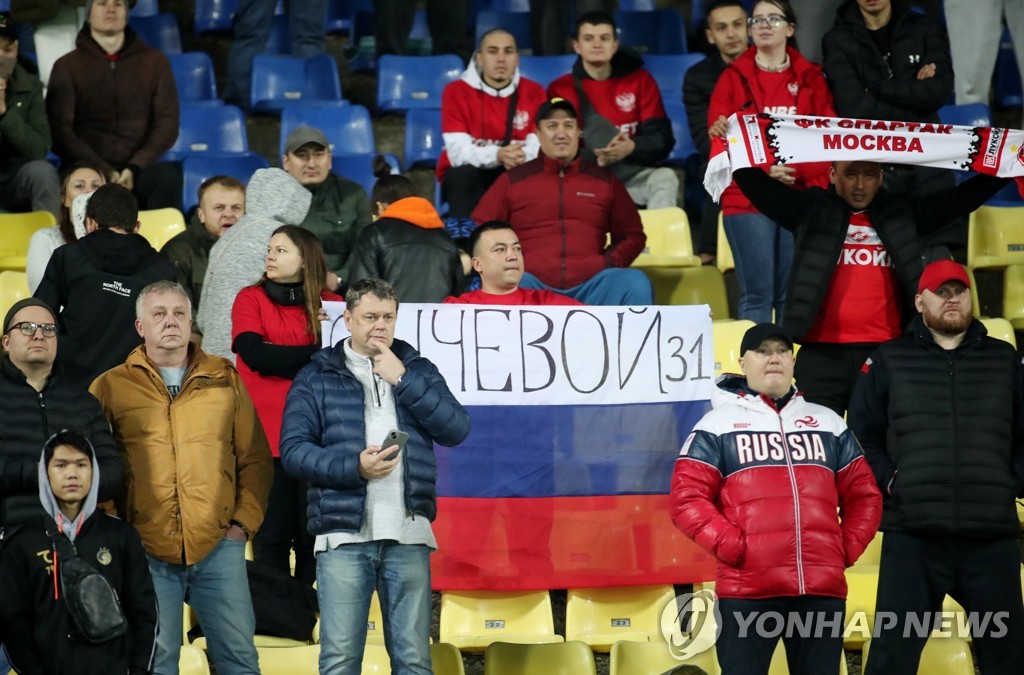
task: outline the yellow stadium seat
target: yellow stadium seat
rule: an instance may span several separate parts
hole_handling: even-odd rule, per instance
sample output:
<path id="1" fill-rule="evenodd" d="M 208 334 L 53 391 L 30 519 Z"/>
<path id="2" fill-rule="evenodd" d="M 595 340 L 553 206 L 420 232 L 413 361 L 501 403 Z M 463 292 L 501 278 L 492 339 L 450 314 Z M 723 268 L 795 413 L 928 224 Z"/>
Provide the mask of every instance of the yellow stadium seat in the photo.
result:
<path id="1" fill-rule="evenodd" d="M 874 623 L 879 570 L 878 565 L 863 564 L 859 562 L 845 571 L 845 575 L 848 587 L 845 619 L 847 635 L 844 640 L 844 646 L 851 648 L 861 645 L 870 638 Z M 863 620 L 856 620 L 855 615 L 863 614 Z"/>
<path id="2" fill-rule="evenodd" d="M 974 318 L 981 319 L 981 305 L 974 273 L 969 267 L 963 266 L 967 274 L 969 280 L 972 305 L 972 314 Z"/>
<path id="3" fill-rule="evenodd" d="M 453 644 L 463 651 L 484 651 L 492 642 L 537 643 L 563 642 L 564 638 L 554 633 L 552 608 L 549 593 L 545 591 L 526 591 L 508 592 L 486 591 L 454 591 L 442 593 L 440 616 L 440 641 Z"/>
<path id="4" fill-rule="evenodd" d="M 253 643 L 259 648 L 285 648 L 306 646 L 314 642 L 312 634 L 310 640 L 302 641 L 276 636 L 255 634 Z M 198 637 L 190 642 L 187 633 L 200 623 L 194 608 L 185 603 L 183 613 L 184 632 L 183 641 L 186 645 L 190 644 L 204 651 L 208 649 L 207 641 L 205 636 Z M 313 627 L 318 637 L 318 624 Z"/>
<path id="5" fill-rule="evenodd" d="M 2 271 L 0 274 L 0 317 L 5 316 L 8 310 L 18 301 L 32 296 L 28 288 L 27 277 L 24 272 L 8 271 Z"/>
<path id="6" fill-rule="evenodd" d="M 665 607 L 674 601 L 675 593 L 672 585 L 608 588 L 569 589 L 567 595 L 565 636 L 567 641 L 579 640 L 587 644 L 596 651 L 608 652 L 614 643 L 620 640 L 643 642 L 658 642 L 663 640 L 660 627 L 660 617 Z"/>
<path id="7" fill-rule="evenodd" d="M 611 649 L 609 675 L 661 675 L 673 668 L 683 665 L 691 665 L 699 667 L 709 675 L 720 675 L 721 671 L 714 647 L 685 660 L 678 660 L 672 656 L 667 645 L 663 643 L 633 642 L 625 640 L 614 643 Z"/>
<path id="8" fill-rule="evenodd" d="M 546 675 L 581 675 L 596 674 L 596 666 L 593 654 L 589 647 L 581 642 L 569 642 L 554 644 L 516 644 L 505 642 L 495 642 L 489 646 L 486 653 L 484 671 L 485 675 L 535 675 L 539 673 Z"/>
<path id="9" fill-rule="evenodd" d="M 383 643 L 373 643 L 367 642 L 364 649 L 361 675 L 383 675 L 391 673 L 390 662 L 390 658 Z"/>
<path id="10" fill-rule="evenodd" d="M 1016 339 L 1014 331 L 1014 327 L 1008 319 L 1000 318 L 986 318 L 981 320 L 987 331 L 989 336 L 1008 342 L 1016 348 Z"/>
<path id="11" fill-rule="evenodd" d="M 1024 329 L 1024 264 L 1015 264 L 1007 267 L 1004 274 L 1003 293 L 1003 316 L 1010 322 L 1014 329 Z"/>
<path id="12" fill-rule="evenodd" d="M 27 255 L 30 239 L 36 230 L 56 226 L 56 221 L 52 213 L 44 211 L 25 213 L 6 213 L 0 214 L 0 269 L 24 269 L 24 260 Z M 16 266 L 19 259 L 21 262 L 20 267 Z"/>
<path id="13" fill-rule="evenodd" d="M 768 675 L 789 675 L 788 663 L 783 640 L 780 639 L 775 650 L 769 669 Z M 845 653 L 840 655 L 840 675 L 848 675 L 848 668 L 845 656 Z"/>
<path id="14" fill-rule="evenodd" d="M 1016 263 L 1024 263 L 1024 231 L 1021 227 L 1021 220 L 1024 215 L 1024 210 L 1019 207 L 1000 207 L 983 205 L 972 213 L 969 220 L 967 264 L 972 270 L 992 268 L 1000 269 Z"/>
<path id="15" fill-rule="evenodd" d="M 173 208 L 163 208 L 154 210 L 140 211 L 138 217 L 140 225 L 138 233 L 145 237 L 155 249 L 159 250 L 172 238 L 184 230 L 186 226 L 184 218 L 181 212 Z"/>
<path id="16" fill-rule="evenodd" d="M 876 566 L 880 564 L 881 549 L 882 543 L 883 533 L 878 531 L 865 550 L 854 564 L 854 566 Z"/>
<path id="17" fill-rule="evenodd" d="M 724 280 L 720 271 L 711 265 L 698 267 L 646 267 L 642 269 L 650 280 L 654 289 L 655 305 L 690 305 L 709 304 L 713 320 L 724 320 L 729 318 L 728 298 Z"/>
<path id="18" fill-rule="evenodd" d="M 372 594 L 367 623 L 367 643 L 375 643 L 384 644 L 382 612 L 379 597 L 377 591 Z"/>
<path id="19" fill-rule="evenodd" d="M 260 671 L 264 675 L 319 675 L 319 665 L 320 645 L 305 645 L 303 646 L 277 648 L 257 647 Z"/>
<path id="20" fill-rule="evenodd" d="M 918 675 L 974 675 L 975 671 L 971 652 L 967 641 L 956 637 L 937 636 L 933 634 L 927 641 L 923 650 L 917 671 Z M 864 644 L 862 651 L 862 662 L 865 667 L 869 658 L 870 640 Z"/>
<path id="21" fill-rule="evenodd" d="M 720 211 L 718 222 L 718 229 L 716 259 L 716 265 L 720 271 L 724 272 L 735 269 L 734 260 L 729 243 L 724 230 L 723 217 Z"/>
<path id="22" fill-rule="evenodd" d="M 202 650 L 190 645 L 182 645 L 179 657 L 179 675 L 210 675 L 210 668 L 205 654 Z"/>
<path id="23" fill-rule="evenodd" d="M 716 378 L 724 373 L 739 373 L 740 369 L 738 364 L 740 344 L 744 333 L 755 324 L 748 320 L 713 321 L 712 326 L 715 376 Z"/>
<path id="24" fill-rule="evenodd" d="M 659 209 L 639 211 L 640 216 L 647 239 L 644 251 L 633 262 L 632 267 L 689 267 L 700 266 L 700 258 L 694 255 L 690 230 L 686 213 L 679 206 Z"/>
<path id="25" fill-rule="evenodd" d="M 466 675 L 460 651 L 453 645 L 448 643 L 435 643 L 430 645 L 432 668 L 433 675 Z M 361 671 L 361 675 L 389 675 L 392 671 L 390 665 L 390 658 L 383 643 L 372 643 L 368 642 L 365 646 Z"/>

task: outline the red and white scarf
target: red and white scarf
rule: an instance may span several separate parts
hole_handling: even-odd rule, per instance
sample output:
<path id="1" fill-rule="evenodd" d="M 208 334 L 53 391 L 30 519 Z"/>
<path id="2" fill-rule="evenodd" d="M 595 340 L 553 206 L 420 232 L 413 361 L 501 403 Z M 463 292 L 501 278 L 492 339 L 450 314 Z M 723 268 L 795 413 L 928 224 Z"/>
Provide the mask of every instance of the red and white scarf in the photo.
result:
<path id="1" fill-rule="evenodd" d="M 1000 128 L 807 116 L 762 114 L 730 115 L 728 132 L 724 138 L 712 139 L 711 155 L 704 181 L 705 187 L 716 203 L 730 182 L 732 172 L 740 168 L 810 162 L 859 161 L 926 166 L 945 169 L 968 170 L 983 174 L 1007 177 L 1024 177 L 1024 131 Z"/>

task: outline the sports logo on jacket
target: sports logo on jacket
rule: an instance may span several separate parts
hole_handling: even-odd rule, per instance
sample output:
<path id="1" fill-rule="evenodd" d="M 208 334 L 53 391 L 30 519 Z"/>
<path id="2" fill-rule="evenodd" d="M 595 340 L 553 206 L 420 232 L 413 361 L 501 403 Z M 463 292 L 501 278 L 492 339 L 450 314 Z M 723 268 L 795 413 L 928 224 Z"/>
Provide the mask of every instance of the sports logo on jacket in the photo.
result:
<path id="1" fill-rule="evenodd" d="M 824 441 L 820 433 L 789 433 L 784 436 L 779 432 L 732 433 L 731 438 L 736 450 L 736 460 L 741 468 L 749 464 L 781 465 L 787 464 L 787 453 L 789 463 L 828 464 L 828 459 Z"/>
<path id="2" fill-rule="evenodd" d="M 818 421 L 812 416 L 808 416 L 794 421 L 794 426 L 798 428 L 804 428 L 808 427 L 815 428 L 819 427 Z"/>
<path id="3" fill-rule="evenodd" d="M 630 92 L 624 92 L 616 95 L 616 105 L 624 112 L 631 112 L 635 110 L 636 106 L 636 97 L 634 93 Z"/>
<path id="4" fill-rule="evenodd" d="M 798 96 L 799 86 L 796 82 L 790 82 L 787 86 L 788 91 L 791 96 Z"/>
<path id="5" fill-rule="evenodd" d="M 96 556 L 97 562 L 105 566 L 109 565 L 112 561 L 112 555 L 108 548 L 102 546 L 98 551 Z"/>
<path id="6" fill-rule="evenodd" d="M 527 128 L 530 118 L 529 112 L 525 110 L 517 109 L 513 119 L 513 128 L 518 131 L 521 131 Z"/>

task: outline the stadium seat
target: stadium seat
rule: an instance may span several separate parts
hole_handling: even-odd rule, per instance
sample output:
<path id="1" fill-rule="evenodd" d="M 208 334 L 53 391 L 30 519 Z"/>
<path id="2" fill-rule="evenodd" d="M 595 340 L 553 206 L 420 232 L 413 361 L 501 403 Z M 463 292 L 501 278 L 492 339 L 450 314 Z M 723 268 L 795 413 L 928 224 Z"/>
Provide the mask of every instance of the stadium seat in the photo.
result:
<path id="1" fill-rule="evenodd" d="M 377 179 L 373 173 L 372 164 L 377 153 L 367 153 L 365 154 L 343 155 L 332 155 L 332 170 L 336 173 L 360 184 L 370 194 Z M 400 174 L 400 167 L 397 157 L 385 153 L 385 158 L 391 166 L 392 174 Z"/>
<path id="2" fill-rule="evenodd" d="M 735 265 L 734 260 L 728 240 L 724 230 L 723 219 L 721 211 L 718 218 L 718 228 L 716 260 L 716 265 L 720 271 L 725 272 L 735 269 Z"/>
<path id="3" fill-rule="evenodd" d="M 971 270 L 995 268 L 1000 269 L 1016 263 L 1024 263 L 1024 230 L 1020 226 L 1021 217 L 1024 213 L 1020 208 L 1010 207 L 996 207 L 984 205 L 972 212 L 969 220 L 967 265 Z"/>
<path id="4" fill-rule="evenodd" d="M 213 64 L 209 55 L 205 52 L 187 52 L 187 53 L 167 55 L 176 83 L 179 101 L 183 105 L 223 105 L 217 95 Z"/>
<path id="5" fill-rule="evenodd" d="M 569 642 L 553 644 L 516 644 L 505 642 L 495 642 L 488 647 L 485 658 L 484 675 L 533 675 L 540 673 L 547 675 L 579 675 L 596 674 L 596 665 L 593 653 L 587 645 L 581 642 Z"/>
<path id="6" fill-rule="evenodd" d="M 1004 28 L 1001 35 L 999 48 L 995 68 L 995 100 L 997 105 L 1002 108 L 1020 106 L 1024 101 L 1021 76 L 1015 57 L 1013 44 L 1008 30 Z"/>
<path id="7" fill-rule="evenodd" d="M 139 227 L 138 234 L 142 235 L 156 250 L 160 250 L 166 242 L 185 229 L 185 221 L 181 212 L 173 208 L 163 208 L 138 212 Z"/>
<path id="8" fill-rule="evenodd" d="M 324 54 L 305 59 L 298 57 L 260 54 L 253 59 L 251 81 L 250 104 L 253 111 L 258 113 L 279 114 L 285 105 L 299 101 L 322 100 L 334 101 L 341 100 L 342 96 L 337 66 L 333 58 Z"/>
<path id="9" fill-rule="evenodd" d="M 255 634 L 254 643 L 257 648 L 263 648 L 282 649 L 308 646 L 311 642 L 315 642 L 311 634 L 310 640 L 303 641 L 277 636 Z M 188 635 L 191 630 L 199 625 L 199 620 L 194 608 L 185 603 L 183 611 L 183 618 L 184 642 L 205 652 L 208 648 L 206 636 L 200 636 L 190 641 Z M 319 637 L 319 620 L 313 628 Z"/>
<path id="10" fill-rule="evenodd" d="M 462 651 L 482 651 L 493 642 L 538 643 L 562 642 L 564 638 L 554 633 L 552 608 L 549 593 L 545 591 L 451 591 L 442 593 L 440 612 L 440 641 L 453 644 Z"/>
<path id="11" fill-rule="evenodd" d="M 701 652 L 686 660 L 679 660 L 673 657 L 665 643 L 636 642 L 623 640 L 612 645 L 610 656 L 610 666 L 609 675 L 662 675 L 673 668 L 683 665 L 692 665 L 700 668 L 708 675 L 720 675 L 721 671 L 714 648 Z"/>
<path id="12" fill-rule="evenodd" d="M 465 670 L 461 655 L 458 649 L 454 645 L 447 643 L 440 642 L 431 644 L 431 654 L 432 668 L 434 675 L 465 675 Z"/>
<path id="13" fill-rule="evenodd" d="M 441 131 L 441 111 L 437 109 L 417 109 L 408 110 L 405 125 L 405 141 L 404 162 L 407 169 L 419 167 L 434 167 L 440 157 L 444 144 Z"/>
<path id="14" fill-rule="evenodd" d="M 614 15 L 618 30 L 618 39 L 621 44 L 633 48 L 642 54 L 685 54 L 687 51 L 685 26 L 679 11 L 666 9 L 650 11 L 616 11 Z"/>
<path id="15" fill-rule="evenodd" d="M 546 89 L 551 82 L 561 76 L 570 73 L 577 58 L 575 54 L 545 56 L 521 55 L 519 59 L 519 67 L 521 76 L 536 82 Z"/>
<path id="16" fill-rule="evenodd" d="M 628 640 L 640 642 L 658 642 L 663 641 L 660 625 L 661 614 L 667 605 L 675 602 L 675 591 L 672 585 L 606 588 L 569 589 L 567 593 L 565 636 L 567 641 L 582 641 L 596 651 L 607 652 L 618 640 Z"/>
<path id="17" fill-rule="evenodd" d="M 705 304 L 709 305 L 713 321 L 730 320 L 727 291 L 722 273 L 713 266 L 699 266 L 695 267 L 672 268 L 658 267 L 642 268 L 653 285 L 656 305 L 696 305 Z"/>
<path id="18" fill-rule="evenodd" d="M 689 68 L 706 58 L 703 53 L 693 53 L 689 54 L 648 54 L 644 56 L 644 66 L 657 81 L 664 105 L 674 104 L 682 105 L 682 86 L 685 75 Z M 686 135 L 689 139 L 689 131 Z"/>
<path id="19" fill-rule="evenodd" d="M 262 53 L 268 55 L 287 55 L 292 53 L 291 31 L 288 17 L 284 15 L 277 15 L 272 18 L 271 27 L 266 44 Z"/>
<path id="20" fill-rule="evenodd" d="M 692 240 L 687 215 L 679 206 L 659 209 L 643 209 L 639 210 L 644 232 L 647 238 L 645 248 L 632 264 L 636 267 L 666 267 L 697 266 L 701 265 L 699 257 L 693 254 Z"/>
<path id="21" fill-rule="evenodd" d="M 159 14 L 159 5 L 158 0 L 137 0 L 131 8 L 131 14 L 133 17 L 152 16 Z"/>
<path id="22" fill-rule="evenodd" d="M 698 151 L 692 139 L 689 128 L 685 106 L 680 103 L 669 101 L 665 103 L 666 113 L 671 123 L 675 143 L 665 163 L 674 166 L 684 166 L 692 156 L 696 155 Z"/>
<path id="23" fill-rule="evenodd" d="M 0 260 L 7 258 L 23 258 L 27 255 L 30 239 L 36 230 L 56 225 L 56 221 L 52 213 L 45 211 L 37 211 L 26 213 L 0 213 Z M 11 269 L 10 261 L 3 261 L 0 265 L 0 269 Z M 20 267 L 24 270 L 24 260 Z"/>
<path id="24" fill-rule="evenodd" d="M 844 571 L 848 588 L 845 620 L 848 634 L 844 640 L 844 645 L 850 649 L 863 644 L 865 640 L 869 639 L 874 626 L 875 610 L 879 570 L 878 564 L 869 564 L 860 561 Z M 864 619 L 857 619 L 860 615 Z"/>
<path id="25" fill-rule="evenodd" d="M 5 316 L 7 312 L 15 303 L 32 295 L 28 287 L 27 277 L 24 271 L 8 271 L 0 271 L 0 316 Z"/>
<path id="26" fill-rule="evenodd" d="M 62 3 L 56 16 L 35 26 L 33 38 L 35 43 L 36 57 L 39 68 L 39 76 L 42 83 L 46 86 L 54 64 L 61 56 L 75 49 L 77 35 L 84 21 L 84 7 L 78 8 Z"/>
<path id="27" fill-rule="evenodd" d="M 198 36 L 209 32 L 228 32 L 232 30 L 233 17 L 237 9 L 238 0 L 195 0 L 194 31 Z"/>
<path id="28" fill-rule="evenodd" d="M 940 108 L 938 114 L 940 122 L 947 124 L 972 127 L 991 127 L 991 112 L 987 105 L 980 103 L 973 104 L 947 105 Z"/>
<path id="29" fill-rule="evenodd" d="M 1014 264 L 1006 268 L 1003 281 L 1003 317 L 1011 323 L 1014 329 L 1024 329 L 1024 264 Z"/>
<path id="30" fill-rule="evenodd" d="M 883 533 L 878 531 L 865 550 L 854 564 L 855 566 L 876 565 L 880 565 L 881 548 Z"/>
<path id="31" fill-rule="evenodd" d="M 373 0 L 327 0 L 326 33 L 348 33 L 351 37 L 353 29 L 353 19 L 356 12 L 360 11 L 373 12 Z"/>
<path id="32" fill-rule="evenodd" d="M 260 671 L 264 675 L 318 675 L 319 671 L 320 644 L 289 647 L 257 647 Z"/>
<path id="33" fill-rule="evenodd" d="M 657 4 L 655 0 L 620 0 L 619 5 L 619 9 L 629 11 L 651 11 L 655 10 Z"/>
<path id="34" fill-rule="evenodd" d="M 773 654 L 773 657 L 769 667 L 768 675 L 789 675 L 790 671 L 788 665 L 785 649 L 784 642 L 780 639 Z M 840 675 L 848 675 L 848 668 L 846 660 L 845 653 L 840 653 L 840 666 L 839 671 Z"/>
<path id="35" fill-rule="evenodd" d="M 532 52 L 532 43 L 530 21 L 530 13 L 526 11 L 508 11 L 482 10 L 476 15 L 475 30 L 475 44 L 479 44 L 482 36 L 489 31 L 496 28 L 500 28 L 508 32 L 514 37 L 518 51 Z"/>
<path id="36" fill-rule="evenodd" d="M 981 319 L 981 304 L 979 299 L 978 288 L 973 271 L 969 267 L 964 266 L 967 275 L 969 280 L 972 303 L 972 314 L 974 318 Z"/>
<path id="37" fill-rule="evenodd" d="M 531 9 L 529 0 L 489 0 L 485 0 L 482 4 L 482 8 L 486 8 L 491 10 L 511 12 L 527 12 Z"/>
<path id="38" fill-rule="evenodd" d="M 280 152 L 283 156 L 287 137 L 297 128 L 303 126 L 309 126 L 322 130 L 329 143 L 329 151 L 333 154 L 367 154 L 375 152 L 375 143 L 371 118 L 367 109 L 359 105 L 348 105 L 343 102 L 337 101 L 328 103 L 296 104 L 286 106 L 282 111 L 280 141 Z"/>
<path id="39" fill-rule="evenodd" d="M 411 108 L 440 108 L 442 90 L 448 83 L 457 79 L 463 71 L 462 61 L 456 55 L 424 56 L 406 56 L 384 55 L 379 58 L 378 73 L 377 103 L 379 111 L 401 113 Z"/>
<path id="40" fill-rule="evenodd" d="M 145 43 L 161 51 L 165 54 L 182 54 L 182 45 L 180 32 L 176 16 L 169 13 L 163 13 L 151 16 L 137 16 L 132 12 L 129 19 L 130 25 L 139 35 Z"/>
<path id="41" fill-rule="evenodd" d="M 1021 193 L 1016 181 L 1011 181 L 1005 185 L 992 197 L 986 203 L 986 205 L 993 206 L 1008 206 L 1017 207 L 1024 206 L 1024 198 Z M 965 172 L 957 172 L 958 175 Z"/>
<path id="42" fill-rule="evenodd" d="M 210 675 L 210 667 L 204 651 L 191 645 L 182 645 L 179 656 L 179 675 Z"/>
<path id="43" fill-rule="evenodd" d="M 975 671 L 973 660 L 967 641 L 956 637 L 943 637 L 932 635 L 927 641 L 921 656 L 917 673 L 921 675 L 974 675 Z M 864 644 L 862 651 L 862 663 L 866 666 L 869 659 L 870 640 Z"/>
<path id="44" fill-rule="evenodd" d="M 202 182 L 215 175 L 227 175 L 236 178 L 246 185 L 255 171 L 269 166 L 265 158 L 254 153 L 231 155 L 196 155 L 186 156 L 182 162 L 183 180 L 183 198 L 182 202 L 185 213 L 189 213 L 198 202 L 197 191 Z"/>
<path id="45" fill-rule="evenodd" d="M 163 157 L 163 161 L 178 161 L 189 155 L 245 153 L 249 151 L 245 116 L 239 108 L 228 105 L 214 106 L 204 106 L 182 105 L 180 109 L 179 133 L 174 144 Z"/>
<path id="46" fill-rule="evenodd" d="M 715 378 L 724 373 L 739 373 L 738 359 L 740 355 L 739 350 L 740 343 L 745 332 L 751 327 L 755 325 L 751 320 L 732 320 L 728 321 L 717 321 L 712 323 L 713 346 Z"/>
<path id="47" fill-rule="evenodd" d="M 1008 342 L 1016 348 L 1017 344 L 1015 336 L 1014 327 L 1010 321 L 1004 318 L 983 318 L 981 321 L 985 327 L 989 336 L 998 339 Z"/>

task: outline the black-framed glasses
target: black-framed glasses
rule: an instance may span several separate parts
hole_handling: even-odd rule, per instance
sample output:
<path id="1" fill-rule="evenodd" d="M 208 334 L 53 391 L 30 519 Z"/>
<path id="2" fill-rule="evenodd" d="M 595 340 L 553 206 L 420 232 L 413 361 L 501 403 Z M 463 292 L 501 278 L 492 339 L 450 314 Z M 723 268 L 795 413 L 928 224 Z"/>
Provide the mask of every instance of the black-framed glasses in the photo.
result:
<path id="1" fill-rule="evenodd" d="M 776 14 L 761 17 L 753 16 L 748 18 L 747 20 L 749 28 L 754 28 L 761 24 L 763 24 L 772 28 L 776 28 L 789 23 L 785 16 Z"/>
<path id="2" fill-rule="evenodd" d="M 39 323 L 23 321 L 12 326 L 7 330 L 10 332 L 16 329 L 20 330 L 21 334 L 25 336 L 31 337 L 35 335 L 37 330 L 41 330 L 44 337 L 49 338 L 55 337 L 57 333 L 57 325 L 54 323 Z"/>

